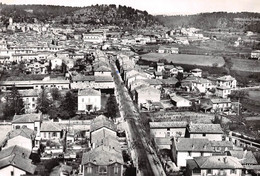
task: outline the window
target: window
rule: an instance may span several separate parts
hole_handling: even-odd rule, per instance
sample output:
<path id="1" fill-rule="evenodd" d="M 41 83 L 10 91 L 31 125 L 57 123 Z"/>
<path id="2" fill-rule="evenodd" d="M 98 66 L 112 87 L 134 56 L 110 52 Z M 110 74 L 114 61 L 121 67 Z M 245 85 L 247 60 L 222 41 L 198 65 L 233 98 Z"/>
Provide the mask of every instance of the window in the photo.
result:
<path id="1" fill-rule="evenodd" d="M 19 129 L 20 129 L 20 126 L 19 125 L 14 128 Z"/>
<path id="2" fill-rule="evenodd" d="M 107 166 L 99 166 L 99 175 L 107 175 Z"/>
<path id="3" fill-rule="evenodd" d="M 207 136 L 206 135 L 206 133 L 203 133 L 203 137 Z"/>
<path id="4" fill-rule="evenodd" d="M 208 169 L 207 172 L 207 174 L 212 174 L 212 170 L 210 169 Z"/>
<path id="5" fill-rule="evenodd" d="M 55 132 L 53 132 L 53 137 L 56 137 L 57 135 L 57 133 Z"/>
<path id="6" fill-rule="evenodd" d="M 35 100 L 35 98 L 32 98 L 33 103 Z"/>
<path id="7" fill-rule="evenodd" d="M 44 138 L 46 138 L 46 132 L 44 132 Z"/>
<path id="8" fill-rule="evenodd" d="M 193 169 L 193 173 L 196 174 L 200 174 L 201 172 L 201 170 L 199 169 Z"/>
<path id="9" fill-rule="evenodd" d="M 188 156 L 191 156 L 191 151 L 188 151 Z"/>
<path id="10" fill-rule="evenodd" d="M 14 171 L 11 171 L 11 176 L 14 176 Z"/>
<path id="11" fill-rule="evenodd" d="M 34 131 L 37 131 L 37 127 L 34 127 Z"/>
<path id="12" fill-rule="evenodd" d="M 235 169 L 231 169 L 230 174 L 235 174 Z"/>
<path id="13" fill-rule="evenodd" d="M 88 165 L 86 168 L 87 173 L 92 173 L 92 169 L 91 165 Z"/>
<path id="14" fill-rule="evenodd" d="M 114 169 L 114 174 L 118 174 L 119 172 L 119 167 L 117 163 L 116 162 Z"/>

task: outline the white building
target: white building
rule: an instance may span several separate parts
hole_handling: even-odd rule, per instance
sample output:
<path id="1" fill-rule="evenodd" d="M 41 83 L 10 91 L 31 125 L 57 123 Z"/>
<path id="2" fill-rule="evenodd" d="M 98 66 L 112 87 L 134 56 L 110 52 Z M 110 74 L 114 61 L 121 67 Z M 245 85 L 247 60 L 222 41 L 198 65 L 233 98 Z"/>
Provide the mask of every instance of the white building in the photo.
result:
<path id="1" fill-rule="evenodd" d="M 87 89 L 79 90 L 78 93 L 78 111 L 83 112 L 97 111 L 101 109 L 101 92 L 90 88 L 85 88 Z"/>
<path id="2" fill-rule="evenodd" d="M 194 124 L 192 123 L 187 126 L 187 137 L 192 138 L 200 139 L 203 138 L 207 139 L 211 141 L 222 141 L 223 131 L 220 125 L 221 124 Z"/>
<path id="3" fill-rule="evenodd" d="M 183 138 L 174 138 L 174 140 L 172 142 L 172 150 L 173 160 L 178 167 L 186 167 L 186 161 L 189 159 L 193 159 L 194 157 L 205 156 L 211 156 L 214 151 L 208 139 L 201 139 Z"/>

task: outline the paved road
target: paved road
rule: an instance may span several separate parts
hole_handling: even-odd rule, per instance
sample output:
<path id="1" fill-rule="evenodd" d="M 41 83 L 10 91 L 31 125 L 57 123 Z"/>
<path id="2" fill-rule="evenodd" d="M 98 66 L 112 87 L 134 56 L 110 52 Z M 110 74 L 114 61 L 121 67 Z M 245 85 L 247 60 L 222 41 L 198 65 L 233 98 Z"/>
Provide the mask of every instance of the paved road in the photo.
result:
<path id="1" fill-rule="evenodd" d="M 164 176 L 166 175 L 159 160 L 157 154 L 153 150 L 149 143 L 146 139 L 146 134 L 143 126 L 140 122 L 140 116 L 136 109 L 130 96 L 125 86 L 124 85 L 119 73 L 114 63 L 111 63 L 112 74 L 114 79 L 115 85 L 116 85 L 115 92 L 119 106 L 120 113 L 126 122 L 126 131 L 128 139 L 130 144 L 130 148 L 134 162 L 137 167 L 138 175 L 147 176 Z"/>

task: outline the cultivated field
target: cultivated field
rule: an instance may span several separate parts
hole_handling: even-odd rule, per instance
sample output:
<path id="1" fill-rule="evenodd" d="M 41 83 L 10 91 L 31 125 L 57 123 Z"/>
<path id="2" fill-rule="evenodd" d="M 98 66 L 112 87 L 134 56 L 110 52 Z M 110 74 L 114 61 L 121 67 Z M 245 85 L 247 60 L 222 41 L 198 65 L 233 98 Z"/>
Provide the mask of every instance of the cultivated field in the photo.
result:
<path id="1" fill-rule="evenodd" d="M 225 63 L 224 59 L 222 57 L 216 56 L 198 55 L 177 54 L 167 54 L 153 53 L 149 53 L 147 54 L 141 55 L 142 59 L 145 60 L 150 61 L 157 62 L 161 59 L 165 59 L 169 62 L 171 62 L 175 64 L 181 64 L 194 65 L 212 67 L 223 67 Z"/>
<path id="2" fill-rule="evenodd" d="M 260 72 L 260 61 L 256 60 L 242 59 L 231 59 L 232 65 L 231 70 L 243 71 L 250 72 Z"/>

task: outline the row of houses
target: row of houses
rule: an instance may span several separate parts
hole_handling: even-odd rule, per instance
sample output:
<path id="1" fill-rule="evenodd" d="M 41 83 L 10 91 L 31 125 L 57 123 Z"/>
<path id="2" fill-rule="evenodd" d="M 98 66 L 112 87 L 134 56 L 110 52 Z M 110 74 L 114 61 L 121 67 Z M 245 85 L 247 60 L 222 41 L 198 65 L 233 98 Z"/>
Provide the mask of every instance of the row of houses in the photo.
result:
<path id="1" fill-rule="evenodd" d="M 85 176 L 102 175 L 118 176 L 122 176 L 124 172 L 123 166 L 124 162 L 122 154 L 122 146 L 119 142 L 117 134 L 117 128 L 113 121 L 102 115 L 97 117 L 91 122 L 90 129 L 90 136 L 91 150 L 87 152 L 83 153 L 82 160 L 80 167 L 80 173 Z"/>
<path id="2" fill-rule="evenodd" d="M 184 121 L 174 121 L 168 122 L 150 122 L 150 132 L 154 139 L 159 150 L 166 149 L 170 150 L 172 155 L 173 161 L 176 166 L 174 167 L 181 169 L 186 169 L 185 175 L 210 175 L 214 174 L 219 175 L 252 175 L 254 168 L 260 167 L 253 153 L 238 147 L 229 138 L 225 139 L 223 131 L 219 124 L 200 124 L 188 123 Z"/>

